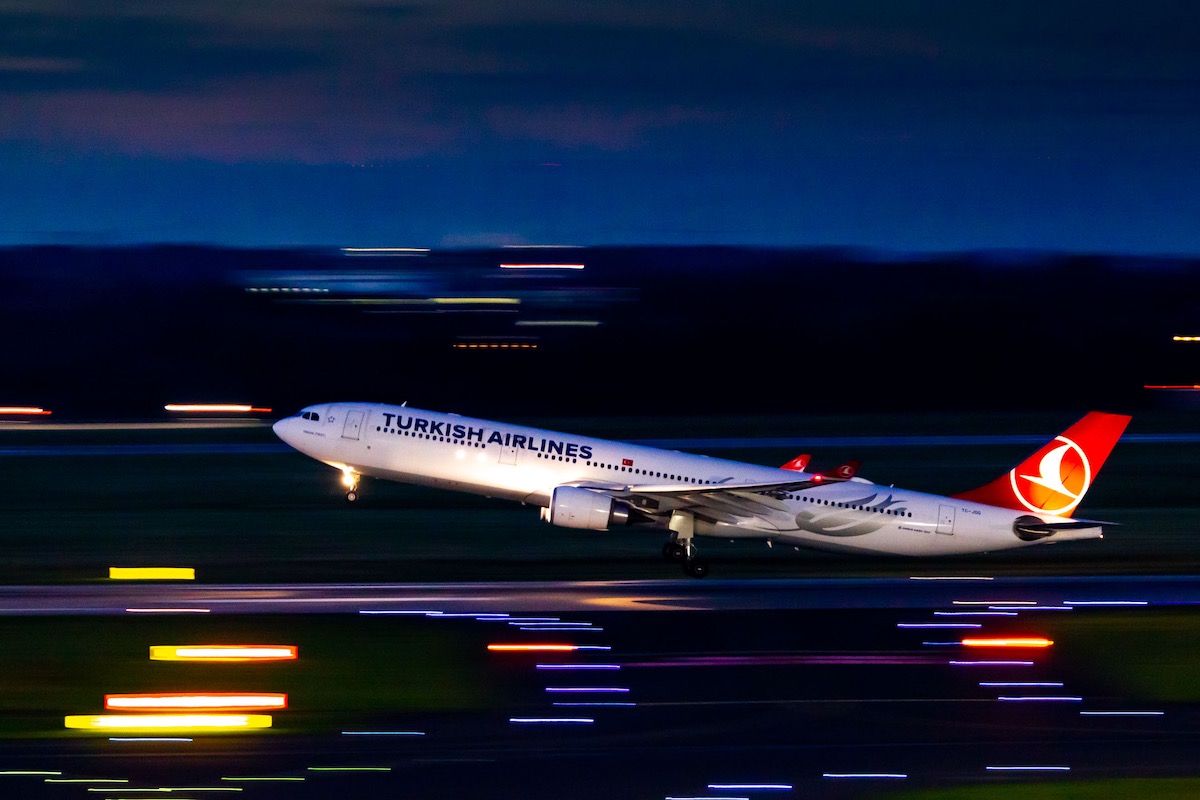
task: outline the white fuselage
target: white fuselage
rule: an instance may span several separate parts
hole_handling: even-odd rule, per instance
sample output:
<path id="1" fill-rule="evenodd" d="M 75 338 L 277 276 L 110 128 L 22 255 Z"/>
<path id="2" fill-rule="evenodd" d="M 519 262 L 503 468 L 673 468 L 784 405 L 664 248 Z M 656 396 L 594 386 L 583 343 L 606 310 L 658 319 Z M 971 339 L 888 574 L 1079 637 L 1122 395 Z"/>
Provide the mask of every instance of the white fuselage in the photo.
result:
<path id="1" fill-rule="evenodd" d="M 557 486 L 611 487 L 615 494 L 642 486 L 695 486 L 699 489 L 727 484 L 784 483 L 806 477 L 806 473 L 400 406 L 365 403 L 338 403 L 309 407 L 303 414 L 281 420 L 274 427 L 281 439 L 303 453 L 354 476 L 361 475 L 500 498 L 547 507 Z M 1014 523 L 1030 514 L 948 497 L 882 486 L 857 478 L 786 492 L 771 493 L 769 510 L 742 511 L 732 497 L 724 514 L 695 520 L 695 535 L 761 539 L 829 550 L 921 556 L 971 553 L 1025 546 L 1046 540 L 1025 541 L 1014 533 Z M 1098 526 L 1056 534 L 1054 540 L 1098 537 Z M 1050 523 L 1066 520 L 1044 513 L 1038 519 Z M 665 520 L 650 523 L 665 530 Z"/>

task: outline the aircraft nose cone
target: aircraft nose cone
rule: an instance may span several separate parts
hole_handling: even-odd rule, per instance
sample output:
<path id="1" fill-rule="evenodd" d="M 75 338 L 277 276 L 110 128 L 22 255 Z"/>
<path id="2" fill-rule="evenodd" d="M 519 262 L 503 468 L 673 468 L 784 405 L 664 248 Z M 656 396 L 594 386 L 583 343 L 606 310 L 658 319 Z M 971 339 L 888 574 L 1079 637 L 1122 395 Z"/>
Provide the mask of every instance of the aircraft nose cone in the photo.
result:
<path id="1" fill-rule="evenodd" d="M 273 424 L 272 429 L 276 436 L 286 443 L 290 444 L 291 443 L 287 434 L 291 418 L 284 418 Z"/>

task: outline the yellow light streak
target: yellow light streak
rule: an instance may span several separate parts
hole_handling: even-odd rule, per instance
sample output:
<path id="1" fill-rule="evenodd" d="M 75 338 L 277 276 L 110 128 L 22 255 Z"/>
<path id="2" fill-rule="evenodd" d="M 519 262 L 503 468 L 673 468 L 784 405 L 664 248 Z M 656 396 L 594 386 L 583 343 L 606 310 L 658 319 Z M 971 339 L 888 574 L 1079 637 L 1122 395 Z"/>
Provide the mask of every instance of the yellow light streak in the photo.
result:
<path id="1" fill-rule="evenodd" d="M 1200 336 L 1177 336 L 1172 337 L 1173 341 L 1180 342 L 1200 342 Z"/>
<path id="2" fill-rule="evenodd" d="M 183 413 L 270 413 L 272 408 L 257 407 L 247 404 L 180 404 L 172 403 L 164 406 L 165 411 Z"/>
<path id="3" fill-rule="evenodd" d="M 38 407 L 4 406 L 0 406 L 0 414 L 5 415 L 50 415 L 51 411 Z"/>
<path id="4" fill-rule="evenodd" d="M 109 579 L 114 580 L 195 580 L 195 568 L 167 567 L 109 567 Z"/>
<path id="5" fill-rule="evenodd" d="M 230 712 L 235 711 L 268 710 L 280 710 L 288 708 L 288 697 L 286 693 L 163 693 L 154 694 L 143 693 L 139 694 L 105 694 L 105 708 L 109 710 L 168 711 L 183 709 Z"/>
<path id="6" fill-rule="evenodd" d="M 298 658 L 298 647 L 290 645 L 151 645 L 150 650 L 150 659 L 161 661 L 188 661 L 231 662 L 293 660 Z"/>
<path id="7" fill-rule="evenodd" d="M 139 732 L 190 731 L 230 731 L 267 728 L 272 724 L 272 716 L 259 714 L 129 714 L 125 715 L 69 715 L 64 718 L 65 728 L 79 730 Z"/>
<path id="8" fill-rule="evenodd" d="M 961 642 L 963 646 L 972 647 L 1006 647 L 1029 648 L 1044 648 L 1052 645 L 1054 641 L 1040 637 L 1002 637 L 1000 638 L 964 638 Z"/>

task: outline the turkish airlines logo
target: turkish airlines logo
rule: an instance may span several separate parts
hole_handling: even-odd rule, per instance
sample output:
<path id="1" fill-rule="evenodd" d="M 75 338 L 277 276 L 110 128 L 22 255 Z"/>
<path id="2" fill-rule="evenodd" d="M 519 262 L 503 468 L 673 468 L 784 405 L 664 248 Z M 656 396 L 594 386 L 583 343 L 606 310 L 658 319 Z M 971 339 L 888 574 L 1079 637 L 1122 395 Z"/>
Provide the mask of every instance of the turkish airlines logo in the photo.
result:
<path id="1" fill-rule="evenodd" d="M 1038 475 L 1019 474 L 1019 469 L 1028 468 L 1024 464 L 1010 472 L 1011 483 L 1015 495 L 1021 504 L 1031 511 L 1067 516 L 1077 506 L 1090 486 L 1092 476 L 1089 462 L 1082 448 L 1072 440 L 1060 435 L 1051 444 L 1052 448 L 1042 455 L 1038 463 Z"/>

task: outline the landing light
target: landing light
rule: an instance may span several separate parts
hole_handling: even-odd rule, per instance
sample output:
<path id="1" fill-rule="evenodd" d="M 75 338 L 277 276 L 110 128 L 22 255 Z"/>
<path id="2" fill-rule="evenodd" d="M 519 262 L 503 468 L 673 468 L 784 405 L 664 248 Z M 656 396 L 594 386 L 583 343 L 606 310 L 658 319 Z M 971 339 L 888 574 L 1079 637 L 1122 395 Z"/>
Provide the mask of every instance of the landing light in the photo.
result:
<path id="1" fill-rule="evenodd" d="M 354 487 L 356 485 L 357 481 L 355 474 L 348 470 L 343 470 L 342 483 L 345 487 L 350 488 Z"/>

